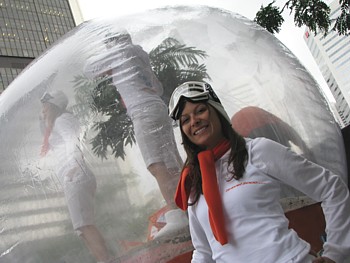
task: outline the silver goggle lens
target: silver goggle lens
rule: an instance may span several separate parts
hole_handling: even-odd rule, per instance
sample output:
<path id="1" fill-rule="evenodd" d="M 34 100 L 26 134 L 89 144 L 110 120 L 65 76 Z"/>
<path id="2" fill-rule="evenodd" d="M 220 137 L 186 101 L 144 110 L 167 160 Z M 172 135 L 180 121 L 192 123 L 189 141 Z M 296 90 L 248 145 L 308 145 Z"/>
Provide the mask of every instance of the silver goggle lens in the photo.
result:
<path id="1" fill-rule="evenodd" d="M 181 97 L 184 97 L 189 99 L 193 101 L 200 101 L 209 99 L 209 92 L 206 87 L 204 83 L 186 83 L 176 88 L 176 89 L 173 93 L 170 100 L 169 105 L 169 116 L 175 120 L 177 116 L 178 110 L 178 105 L 181 99 Z"/>

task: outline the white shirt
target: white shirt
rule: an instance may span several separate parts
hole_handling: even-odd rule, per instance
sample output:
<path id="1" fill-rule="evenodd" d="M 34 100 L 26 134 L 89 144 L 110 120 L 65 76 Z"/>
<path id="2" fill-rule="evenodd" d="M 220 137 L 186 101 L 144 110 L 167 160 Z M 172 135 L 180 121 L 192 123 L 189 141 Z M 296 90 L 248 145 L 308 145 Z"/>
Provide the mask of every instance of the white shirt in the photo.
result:
<path id="1" fill-rule="evenodd" d="M 55 121 L 53 129 L 49 138 L 49 143 L 55 155 L 56 159 L 56 168 L 55 170 L 58 177 L 61 181 L 69 180 L 72 178 L 65 178 L 69 173 L 69 171 L 75 168 L 79 168 L 80 169 L 85 168 L 85 163 L 83 159 L 82 153 L 79 148 L 79 136 L 80 128 L 78 120 L 70 113 L 63 113 Z"/>
<path id="2" fill-rule="evenodd" d="M 350 205 L 349 192 L 346 185 L 340 177 L 321 167 L 305 159 L 279 144 L 263 138 L 258 138 L 253 140 L 247 140 L 247 148 L 249 157 L 244 176 L 238 181 L 234 179 L 228 182 L 224 178 L 228 175 L 227 168 L 227 163 L 229 152 L 216 162 L 216 170 L 220 192 L 222 197 L 229 243 L 223 246 L 215 240 L 209 223 L 207 206 L 203 194 L 196 205 L 189 207 L 190 232 L 195 249 L 192 262 L 245 263 L 259 263 L 263 262 L 270 263 L 286 262 L 297 255 L 302 253 L 307 254 L 310 249 L 310 245 L 298 237 L 294 230 L 288 229 L 288 221 L 280 204 L 280 184 L 287 184 L 301 191 L 313 199 L 322 203 L 327 225 L 327 241 L 324 245 L 324 256 L 331 258 L 337 263 L 341 263 L 345 257 L 350 255 Z"/>

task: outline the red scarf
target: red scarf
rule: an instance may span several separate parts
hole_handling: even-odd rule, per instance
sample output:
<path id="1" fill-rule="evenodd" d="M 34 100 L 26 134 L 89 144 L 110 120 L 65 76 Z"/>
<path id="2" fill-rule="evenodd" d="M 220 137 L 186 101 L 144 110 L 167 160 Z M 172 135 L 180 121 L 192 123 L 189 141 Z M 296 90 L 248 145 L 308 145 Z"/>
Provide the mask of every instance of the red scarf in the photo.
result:
<path id="1" fill-rule="evenodd" d="M 209 219 L 212 231 L 217 241 L 218 241 L 223 245 L 228 242 L 227 235 L 225 227 L 225 223 L 222 202 L 218 187 L 215 166 L 215 161 L 221 158 L 230 148 L 230 144 L 228 140 L 223 140 L 211 150 L 206 150 L 199 153 L 198 156 L 200 170 L 202 177 L 202 187 L 204 196 L 208 206 Z M 180 209 L 187 210 L 188 206 L 188 201 L 191 189 L 191 184 L 185 181 L 190 172 L 190 167 L 185 167 L 181 175 L 175 194 L 175 202 Z"/>

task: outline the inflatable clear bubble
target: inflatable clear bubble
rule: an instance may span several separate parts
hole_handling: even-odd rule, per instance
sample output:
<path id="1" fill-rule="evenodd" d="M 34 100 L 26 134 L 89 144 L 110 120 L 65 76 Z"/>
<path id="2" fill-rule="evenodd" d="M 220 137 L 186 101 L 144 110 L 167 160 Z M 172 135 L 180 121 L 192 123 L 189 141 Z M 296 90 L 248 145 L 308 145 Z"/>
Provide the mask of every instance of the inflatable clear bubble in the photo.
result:
<path id="1" fill-rule="evenodd" d="M 0 155 L 1 165 L 0 262 L 66 263 L 91 262 L 190 262 L 187 256 L 192 248 L 185 215 L 172 207 L 172 197 L 184 156 L 178 129 L 166 115 L 166 107 L 171 93 L 176 86 L 187 80 L 203 80 L 210 83 L 220 98 L 232 121 L 233 127 L 245 137 L 265 136 L 285 145 L 339 174 L 346 180 L 346 171 L 344 147 L 340 131 L 316 82 L 289 50 L 272 35 L 249 20 L 237 14 L 214 8 L 181 6 L 161 8 L 138 14 L 112 19 L 96 19 L 82 24 L 70 32 L 27 67 L 0 97 Z M 285 208 L 300 201 L 304 206 L 308 201 L 299 193 L 287 187 L 283 193 Z"/>

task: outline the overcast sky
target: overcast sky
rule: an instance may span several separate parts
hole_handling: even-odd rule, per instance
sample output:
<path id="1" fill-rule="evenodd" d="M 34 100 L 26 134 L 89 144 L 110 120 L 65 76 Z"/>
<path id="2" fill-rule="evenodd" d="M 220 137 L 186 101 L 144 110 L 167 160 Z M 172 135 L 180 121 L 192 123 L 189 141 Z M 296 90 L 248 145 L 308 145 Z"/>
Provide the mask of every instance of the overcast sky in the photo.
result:
<path id="1" fill-rule="evenodd" d="M 121 5 L 121 1 L 111 0 L 78 0 L 84 19 L 87 20 L 98 17 L 111 16 L 120 16 L 129 14 L 142 12 L 150 9 L 167 6 L 182 5 L 205 5 L 222 8 L 239 14 L 253 20 L 257 11 L 260 9 L 261 5 L 267 6 L 272 0 L 250 0 L 246 1 L 228 0 L 143 0 L 125 0 Z M 281 32 L 277 35 L 278 39 L 290 49 L 317 81 L 321 87 L 325 90 L 326 94 L 331 96 L 328 88 L 303 38 L 305 28 L 298 28 L 294 26 L 293 16 L 289 16 L 289 11 L 284 11 L 283 15 L 285 20 Z M 276 5 L 282 6 L 287 0 L 276 0 Z"/>

